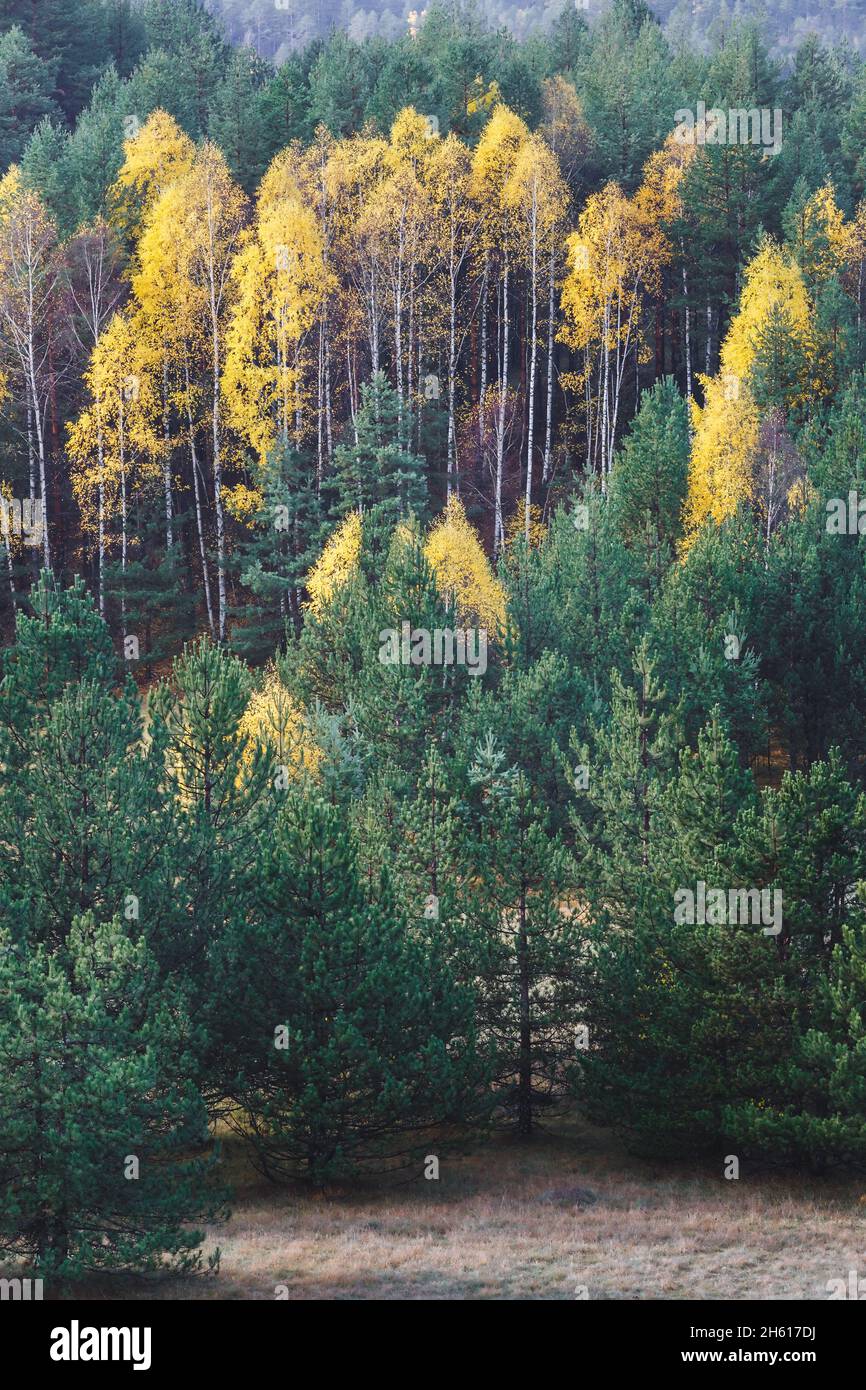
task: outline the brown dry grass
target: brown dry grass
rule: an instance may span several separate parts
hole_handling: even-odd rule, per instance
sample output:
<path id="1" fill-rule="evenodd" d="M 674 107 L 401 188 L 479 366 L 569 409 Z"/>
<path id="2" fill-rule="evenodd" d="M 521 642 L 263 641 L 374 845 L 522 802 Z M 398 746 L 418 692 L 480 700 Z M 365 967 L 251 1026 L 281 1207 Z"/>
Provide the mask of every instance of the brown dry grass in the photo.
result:
<path id="1" fill-rule="evenodd" d="M 439 1182 L 421 1180 L 400 1188 L 327 1197 L 270 1187 L 250 1172 L 235 1142 L 227 1140 L 225 1163 L 237 1193 L 228 1224 L 208 1230 L 207 1249 L 218 1243 L 224 1252 L 219 1276 L 135 1287 L 90 1289 L 91 1296 L 199 1299 L 275 1299 L 277 1285 L 286 1285 L 290 1299 L 574 1299 L 583 1285 L 590 1299 L 827 1299 L 826 1281 L 846 1277 L 850 1268 L 866 1271 L 866 1206 L 858 1201 L 864 1185 L 855 1179 L 827 1181 L 787 1175 L 742 1176 L 737 1182 L 684 1166 L 659 1168 L 628 1157 L 605 1135 L 572 1121 L 526 1145 L 500 1137 L 470 1155 L 442 1158 Z M 593 1189 L 598 1202 L 584 1210 L 539 1201 L 545 1190 L 577 1185 Z"/>

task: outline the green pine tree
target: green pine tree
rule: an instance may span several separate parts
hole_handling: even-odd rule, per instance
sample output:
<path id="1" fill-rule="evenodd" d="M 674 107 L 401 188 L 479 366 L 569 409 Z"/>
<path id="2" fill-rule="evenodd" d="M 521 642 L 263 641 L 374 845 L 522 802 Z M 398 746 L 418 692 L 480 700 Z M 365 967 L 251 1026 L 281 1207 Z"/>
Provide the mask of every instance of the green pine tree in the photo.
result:
<path id="1" fill-rule="evenodd" d="M 441 1154 L 451 1128 L 475 1115 L 479 1077 L 471 991 L 452 981 L 434 937 L 411 931 L 385 879 L 370 900 L 362 890 L 355 853 L 341 810 L 292 793 L 261 849 L 254 910 L 225 942 L 221 960 L 225 992 L 223 1041 L 225 1088 L 238 1107 L 228 1120 L 251 1145 L 254 1163 L 273 1180 L 299 1176 L 321 1183 L 416 1164 L 425 1153 Z"/>
<path id="2" fill-rule="evenodd" d="M 27 1264 L 53 1288 L 61 1288 L 91 1272 L 118 1271 L 187 1273 L 200 1267 L 203 1233 L 189 1223 L 216 1216 L 222 1203 L 208 1175 L 208 1162 L 189 1155 L 207 1139 L 206 1113 L 188 1074 L 195 1033 L 178 1000 L 161 983 L 155 962 L 144 941 L 131 942 L 117 919 L 99 926 L 89 912 L 76 919 L 61 950 L 22 947 L 26 923 L 0 930 L 0 1254 Z"/>
<path id="3" fill-rule="evenodd" d="M 335 449 L 335 515 L 341 516 L 352 510 L 373 511 L 377 518 L 387 522 L 405 519 L 411 514 L 423 520 L 427 509 L 426 461 L 412 451 L 413 413 L 380 372 L 361 387 L 361 402 L 351 435 Z"/>
<path id="4" fill-rule="evenodd" d="M 483 750 L 472 774 L 484 785 L 486 810 L 478 849 L 479 885 L 470 913 L 478 938 L 481 1030 L 491 1054 L 496 1098 L 522 1138 L 530 1138 L 537 1128 L 539 1112 L 544 1113 L 562 1096 L 568 1064 L 573 1060 L 577 1025 L 575 973 L 582 943 L 576 917 L 569 900 L 574 871 L 561 841 L 548 833 L 545 813 L 534 803 L 530 785 L 521 773 L 510 779 L 499 771 L 488 781 L 490 769 Z"/>

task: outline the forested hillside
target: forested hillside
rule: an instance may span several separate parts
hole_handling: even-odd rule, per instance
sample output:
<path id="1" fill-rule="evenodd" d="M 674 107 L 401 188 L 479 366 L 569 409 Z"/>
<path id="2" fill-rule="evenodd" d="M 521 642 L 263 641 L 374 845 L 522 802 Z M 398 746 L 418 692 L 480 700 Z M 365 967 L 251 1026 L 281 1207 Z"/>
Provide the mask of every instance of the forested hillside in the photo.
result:
<path id="1" fill-rule="evenodd" d="M 786 59 L 746 20 L 715 25 L 704 47 L 664 30 L 642 0 L 617 0 L 597 18 L 569 6 L 525 39 L 438 3 L 392 41 L 334 35 L 292 48 L 278 66 L 228 38 L 195 0 L 10 0 L 0 8 L 0 612 L 4 638 L 0 715 L 0 1252 L 64 1283 L 96 1270 L 198 1268 L 201 1221 L 222 1210 L 210 1146 L 215 1132 L 233 1132 L 265 1178 L 325 1186 L 398 1171 L 433 1180 L 431 1160 L 502 1125 L 528 1140 L 561 1102 L 659 1159 L 787 1165 L 816 1174 L 866 1161 L 866 548 L 866 323 L 866 66 L 810 35 Z"/>
<path id="2" fill-rule="evenodd" d="M 334 27 L 344 30 L 356 41 L 372 38 L 397 39 L 425 9 L 409 0 L 372 0 L 366 5 L 349 0 L 209 0 L 208 8 L 221 19 L 234 44 L 253 46 L 265 58 L 281 60 L 313 39 L 326 37 Z M 757 18 L 769 45 L 777 53 L 792 52 L 807 34 L 816 33 L 829 45 L 845 41 L 858 49 L 863 41 L 864 0 L 764 0 L 756 6 L 716 0 L 650 0 L 649 9 L 674 36 L 687 37 L 698 47 L 710 42 L 734 19 Z M 547 29 L 562 9 L 558 0 L 541 0 L 536 4 L 509 3 L 505 0 L 476 0 L 476 13 L 492 27 L 504 27 L 519 38 Z M 575 9 L 591 20 L 600 19 L 610 7 L 610 0 L 573 0 Z"/>

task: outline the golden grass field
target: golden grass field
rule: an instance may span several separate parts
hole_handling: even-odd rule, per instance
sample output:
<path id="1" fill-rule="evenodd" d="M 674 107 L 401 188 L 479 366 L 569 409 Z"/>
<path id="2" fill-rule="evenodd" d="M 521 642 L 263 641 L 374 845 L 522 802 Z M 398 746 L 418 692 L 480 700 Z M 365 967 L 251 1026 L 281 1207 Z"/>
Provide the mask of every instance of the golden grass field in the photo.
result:
<path id="1" fill-rule="evenodd" d="M 855 1269 L 866 1275 L 866 1180 L 816 1179 L 776 1174 L 727 1181 L 718 1173 L 650 1164 L 629 1157 L 605 1135 L 573 1120 L 525 1145 L 512 1138 L 494 1138 L 469 1155 L 442 1158 L 439 1182 L 420 1180 L 403 1187 L 326 1196 L 272 1187 L 249 1170 L 235 1140 L 226 1140 L 224 1165 L 236 1193 L 230 1221 L 208 1230 L 206 1252 L 219 1243 L 223 1253 L 219 1275 L 124 1286 L 113 1280 L 86 1294 L 111 1298 L 275 1299 L 277 1285 L 285 1285 L 290 1299 L 390 1300 L 399 1299 L 575 1299 L 585 1287 L 588 1299 L 828 1299 L 826 1283 Z M 598 1200 L 584 1208 L 542 1199 L 546 1191 L 576 1186 L 591 1189 Z"/>

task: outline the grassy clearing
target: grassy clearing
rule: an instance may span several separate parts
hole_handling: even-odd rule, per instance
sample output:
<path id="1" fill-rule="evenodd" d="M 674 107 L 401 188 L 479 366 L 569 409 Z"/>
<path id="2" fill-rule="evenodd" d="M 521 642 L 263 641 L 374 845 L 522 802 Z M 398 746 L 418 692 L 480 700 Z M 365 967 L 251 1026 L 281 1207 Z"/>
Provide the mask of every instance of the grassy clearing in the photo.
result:
<path id="1" fill-rule="evenodd" d="M 573 1299 L 582 1284 L 591 1299 L 827 1299 L 826 1280 L 846 1277 L 850 1268 L 866 1271 L 866 1203 L 861 1202 L 863 1179 L 818 1180 L 774 1173 L 727 1181 L 708 1171 L 647 1164 L 625 1155 L 606 1135 L 572 1120 L 527 1145 L 502 1137 L 468 1155 L 444 1158 L 439 1182 L 420 1180 L 402 1188 L 328 1195 L 272 1188 L 249 1170 L 237 1141 L 226 1140 L 224 1164 L 237 1192 L 229 1223 L 209 1229 L 207 1249 L 218 1243 L 224 1252 L 219 1277 L 121 1287 L 116 1283 L 87 1288 L 88 1296 L 187 1299 L 274 1299 L 276 1285 L 287 1285 L 290 1299 Z M 581 1210 L 564 1201 L 541 1200 L 548 1191 L 579 1186 L 591 1189 L 597 1201 Z"/>

